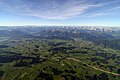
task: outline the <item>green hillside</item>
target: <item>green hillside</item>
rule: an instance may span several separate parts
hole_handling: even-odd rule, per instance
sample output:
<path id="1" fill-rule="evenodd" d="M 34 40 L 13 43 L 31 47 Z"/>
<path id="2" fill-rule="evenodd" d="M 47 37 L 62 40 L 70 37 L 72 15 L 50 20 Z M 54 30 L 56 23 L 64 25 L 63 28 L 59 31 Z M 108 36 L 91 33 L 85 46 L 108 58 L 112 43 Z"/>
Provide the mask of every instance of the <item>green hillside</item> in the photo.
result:
<path id="1" fill-rule="evenodd" d="M 8 47 L 2 48 L 0 48 L 0 74 L 1 80 L 119 80 L 120 78 L 120 63 L 119 65 L 120 57 L 120 51 L 118 50 L 114 50 L 110 48 L 107 48 L 96 45 L 94 43 L 76 38 L 74 40 L 70 40 L 52 39 L 45 39 L 41 40 L 37 39 L 32 39 L 14 40 L 7 43 L 6 44 L 14 43 L 15 44 Z"/>

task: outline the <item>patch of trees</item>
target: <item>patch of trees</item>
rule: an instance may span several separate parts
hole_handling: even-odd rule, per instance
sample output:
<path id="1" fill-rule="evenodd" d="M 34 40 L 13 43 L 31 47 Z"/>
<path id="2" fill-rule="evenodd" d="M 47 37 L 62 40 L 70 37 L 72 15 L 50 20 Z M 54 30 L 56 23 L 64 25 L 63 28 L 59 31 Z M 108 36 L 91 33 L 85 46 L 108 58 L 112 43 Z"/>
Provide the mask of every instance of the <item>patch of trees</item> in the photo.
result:
<path id="1" fill-rule="evenodd" d="M 34 57 L 29 57 L 17 55 L 12 55 L 6 56 L 8 55 L 4 56 L 1 55 L 0 58 L 0 62 L 2 63 L 13 62 L 15 60 L 28 59 L 34 59 Z"/>
<path id="2" fill-rule="evenodd" d="M 43 72 L 44 71 L 39 71 L 39 72 L 36 78 L 34 79 L 37 80 L 53 80 L 53 76 L 50 74 Z"/>
<path id="3" fill-rule="evenodd" d="M 83 49 L 79 50 L 73 50 L 69 51 L 69 53 L 76 54 L 88 54 L 88 51 L 86 50 L 81 50 Z"/>
<path id="4" fill-rule="evenodd" d="M 61 75 L 61 80 L 81 80 L 79 78 L 73 75 L 67 74 L 65 75 Z"/>
<path id="5" fill-rule="evenodd" d="M 105 58 L 105 60 L 111 59 L 115 60 L 114 59 L 118 57 L 116 54 L 107 53 L 103 52 L 104 53 L 95 53 L 96 56 L 99 56 Z"/>
<path id="6" fill-rule="evenodd" d="M 78 73 L 74 70 L 70 69 L 71 70 L 66 69 L 65 72 L 67 73 L 71 73 L 73 74 Z"/>
<path id="7" fill-rule="evenodd" d="M 0 48 L 6 48 L 10 46 L 4 45 L 0 45 Z"/>
<path id="8" fill-rule="evenodd" d="M 52 68 L 52 72 L 56 75 L 59 75 L 64 72 L 62 71 L 57 68 Z"/>
<path id="9" fill-rule="evenodd" d="M 114 66 L 108 65 L 107 67 L 109 68 L 111 72 L 115 69 L 117 68 Z"/>
<path id="10" fill-rule="evenodd" d="M 4 71 L 0 71 L 0 77 L 2 77 L 4 73 Z"/>
<path id="11" fill-rule="evenodd" d="M 118 38 L 117 40 L 113 38 L 111 41 L 111 39 L 109 40 L 110 39 L 103 40 L 105 39 L 94 42 L 97 44 L 101 44 L 102 43 L 105 47 L 109 47 L 115 49 L 119 49 L 120 51 L 120 43 L 119 45 L 120 41 L 120 38 L 118 42 Z"/>
<path id="12" fill-rule="evenodd" d="M 110 80 L 107 74 L 105 73 L 101 73 L 100 75 L 96 75 L 96 73 L 92 78 L 92 80 Z"/>
<path id="13" fill-rule="evenodd" d="M 62 51 L 71 50 L 75 48 L 76 47 L 55 47 L 57 48 L 53 48 L 48 51 L 57 52 Z"/>
<path id="14" fill-rule="evenodd" d="M 118 69 L 118 74 L 120 74 L 120 69 Z"/>

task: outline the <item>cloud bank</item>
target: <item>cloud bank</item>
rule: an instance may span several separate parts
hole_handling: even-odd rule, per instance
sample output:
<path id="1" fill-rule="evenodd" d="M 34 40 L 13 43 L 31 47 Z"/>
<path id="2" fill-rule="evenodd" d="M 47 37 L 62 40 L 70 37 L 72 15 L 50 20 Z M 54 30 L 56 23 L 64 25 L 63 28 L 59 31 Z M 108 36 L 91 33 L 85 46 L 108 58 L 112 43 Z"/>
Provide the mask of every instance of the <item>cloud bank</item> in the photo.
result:
<path id="1" fill-rule="evenodd" d="M 120 5 L 120 0 L 0 0 L 0 9 L 1 9 L 13 12 L 17 14 L 28 16 L 33 16 L 45 19 L 65 19 L 72 18 L 78 16 L 82 16 L 88 14 L 87 16 L 95 16 L 93 15 L 97 16 L 105 14 L 108 14 L 108 10 L 109 12 L 115 8 L 120 9 L 119 3 Z"/>

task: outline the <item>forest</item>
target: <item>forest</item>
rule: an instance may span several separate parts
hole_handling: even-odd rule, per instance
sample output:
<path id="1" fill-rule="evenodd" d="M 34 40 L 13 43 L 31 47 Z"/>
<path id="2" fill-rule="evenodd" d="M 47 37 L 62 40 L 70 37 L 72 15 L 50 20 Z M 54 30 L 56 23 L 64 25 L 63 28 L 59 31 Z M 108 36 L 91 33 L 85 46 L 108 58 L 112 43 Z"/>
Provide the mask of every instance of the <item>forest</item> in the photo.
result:
<path id="1" fill-rule="evenodd" d="M 77 28 L 75 29 L 71 27 L 68 29 L 64 28 L 52 27 L 51 28 L 47 27 L 38 27 L 34 28 L 30 27 L 25 27 L 23 28 L 7 28 L 0 30 L 0 80 L 120 80 L 120 37 L 118 33 L 118 35 L 116 34 L 120 31 L 97 31 L 84 29 L 79 29 Z"/>

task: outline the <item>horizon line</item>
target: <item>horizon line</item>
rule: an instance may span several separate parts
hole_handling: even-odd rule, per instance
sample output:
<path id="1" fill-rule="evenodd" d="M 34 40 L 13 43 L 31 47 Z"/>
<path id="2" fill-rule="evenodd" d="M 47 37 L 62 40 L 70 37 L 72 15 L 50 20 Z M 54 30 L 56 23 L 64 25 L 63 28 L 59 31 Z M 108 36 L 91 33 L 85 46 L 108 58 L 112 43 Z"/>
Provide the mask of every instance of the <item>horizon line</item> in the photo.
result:
<path id="1" fill-rule="evenodd" d="M 99 25 L 100 26 L 96 25 L 0 25 L 0 27 L 46 27 L 44 26 L 49 27 L 51 26 L 56 27 L 54 26 L 59 27 L 64 27 L 62 26 L 67 27 L 120 27 L 120 26 L 111 26 L 107 25 L 109 26 L 105 26 Z"/>

